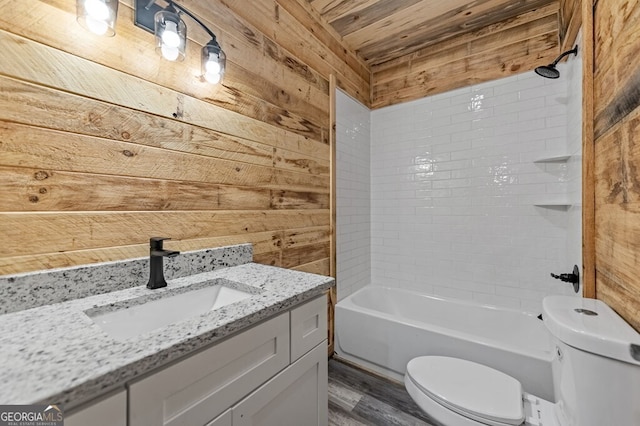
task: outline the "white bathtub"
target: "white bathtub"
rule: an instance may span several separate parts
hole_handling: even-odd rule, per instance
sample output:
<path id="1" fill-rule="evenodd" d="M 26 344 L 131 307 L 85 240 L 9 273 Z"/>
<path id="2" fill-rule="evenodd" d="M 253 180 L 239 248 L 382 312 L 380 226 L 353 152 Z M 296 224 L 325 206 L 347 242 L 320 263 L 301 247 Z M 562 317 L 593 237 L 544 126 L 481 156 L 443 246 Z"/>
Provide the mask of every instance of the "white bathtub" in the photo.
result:
<path id="1" fill-rule="evenodd" d="M 533 316 L 514 310 L 484 306 L 470 302 L 438 297 L 400 289 L 372 286 L 367 286 L 337 303 L 335 312 L 336 320 L 336 351 L 338 356 L 361 365 L 398 380 L 402 380 L 408 360 L 423 355 L 439 355 L 457 357 L 477 362 L 502 371 L 518 379 L 526 391 L 549 401 L 555 401 L 552 381 L 551 366 L 552 355 L 549 335 L 542 321 Z"/>

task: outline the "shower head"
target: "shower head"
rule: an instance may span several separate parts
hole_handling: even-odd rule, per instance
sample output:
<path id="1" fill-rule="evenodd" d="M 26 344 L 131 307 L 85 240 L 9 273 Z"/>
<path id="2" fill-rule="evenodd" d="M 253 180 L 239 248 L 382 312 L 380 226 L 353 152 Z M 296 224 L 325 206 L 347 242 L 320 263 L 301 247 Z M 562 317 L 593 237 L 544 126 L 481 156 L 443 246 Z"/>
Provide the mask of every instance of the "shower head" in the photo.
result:
<path id="1" fill-rule="evenodd" d="M 555 79 L 559 78 L 560 74 L 556 67 L 554 65 L 550 64 L 551 65 L 540 66 L 536 68 L 535 67 L 535 72 L 539 75 L 546 78 Z"/>
<path id="2" fill-rule="evenodd" d="M 560 74 L 556 66 L 561 59 L 568 55 L 572 54 L 577 55 L 578 51 L 578 47 L 577 44 L 574 48 L 561 54 L 553 63 L 544 66 L 540 66 L 535 69 L 535 72 L 539 75 L 546 78 L 555 79 L 559 78 Z"/>

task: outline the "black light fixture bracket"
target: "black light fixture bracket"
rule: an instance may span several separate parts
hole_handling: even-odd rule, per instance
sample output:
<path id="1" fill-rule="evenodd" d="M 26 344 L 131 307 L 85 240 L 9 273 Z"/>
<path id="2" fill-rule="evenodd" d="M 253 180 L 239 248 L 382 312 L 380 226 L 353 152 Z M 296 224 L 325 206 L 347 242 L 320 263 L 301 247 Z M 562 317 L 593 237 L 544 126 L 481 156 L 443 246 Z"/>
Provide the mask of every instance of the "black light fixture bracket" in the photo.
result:
<path id="1" fill-rule="evenodd" d="M 157 12 L 164 10 L 164 8 L 154 3 L 157 0 L 135 0 L 134 21 L 135 25 L 153 34 L 155 31 L 155 23 L 154 19 Z"/>
<path id="2" fill-rule="evenodd" d="M 135 0 L 135 10 L 134 19 L 135 25 L 151 33 L 155 33 L 155 13 L 166 9 L 156 4 L 156 0 Z M 203 22 L 187 9 L 171 0 L 167 0 L 168 8 L 174 8 L 187 15 L 208 33 L 215 42 L 216 36 Z"/>

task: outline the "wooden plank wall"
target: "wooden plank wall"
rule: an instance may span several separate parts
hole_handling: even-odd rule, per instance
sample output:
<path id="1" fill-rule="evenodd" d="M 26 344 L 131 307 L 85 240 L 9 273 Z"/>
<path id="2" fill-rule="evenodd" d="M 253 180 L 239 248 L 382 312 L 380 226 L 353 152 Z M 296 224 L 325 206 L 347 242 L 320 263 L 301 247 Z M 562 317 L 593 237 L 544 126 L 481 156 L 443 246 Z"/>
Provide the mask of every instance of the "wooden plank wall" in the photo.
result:
<path id="1" fill-rule="evenodd" d="M 611 0 L 598 0 L 594 10 L 594 33 L 595 41 L 594 64 L 594 92 L 595 182 L 596 277 L 596 296 L 610 305 L 633 326 L 640 332 L 640 232 L 640 63 L 637 59 L 640 54 L 640 5 L 638 0 L 621 1 Z"/>
<path id="2" fill-rule="evenodd" d="M 559 50 L 564 51 L 572 49 L 576 42 L 578 32 L 582 25 L 582 1 L 578 0 L 559 0 L 559 34 L 561 49 Z"/>
<path id="3" fill-rule="evenodd" d="M 450 39 L 396 59 L 391 60 L 372 67 L 372 107 L 377 108 L 412 100 L 439 93 L 531 70 L 536 66 L 553 61 L 558 54 L 558 2 L 548 5 L 488 27 Z"/>
<path id="4" fill-rule="evenodd" d="M 181 1 L 215 32 L 229 60 L 223 88 L 199 80 L 200 47 L 209 40 L 205 33 L 186 17 L 190 38 L 184 63 L 165 62 L 155 53 L 152 35 L 133 25 L 133 0 L 121 1 L 115 38 L 96 37 L 76 24 L 75 2 L 67 0 L 0 0 L 0 145 L 0 234 L 4 243 L 0 258 L 0 275 L 143 256 L 147 255 L 150 236 L 170 236 L 169 249 L 188 250 L 247 242 L 254 243 L 255 261 L 323 274 L 331 273 L 330 99 L 328 78 L 333 74 L 341 88 L 367 105 L 370 92 L 368 69 L 302 1 L 253 0 L 249 8 L 246 1 Z"/>
<path id="5" fill-rule="evenodd" d="M 582 251 L 583 269 L 582 277 L 583 297 L 596 298 L 596 263 L 595 194 L 595 154 L 594 131 L 594 53 L 593 8 L 591 2 L 581 2 L 582 41 L 581 52 L 582 62 L 582 152 Z"/>

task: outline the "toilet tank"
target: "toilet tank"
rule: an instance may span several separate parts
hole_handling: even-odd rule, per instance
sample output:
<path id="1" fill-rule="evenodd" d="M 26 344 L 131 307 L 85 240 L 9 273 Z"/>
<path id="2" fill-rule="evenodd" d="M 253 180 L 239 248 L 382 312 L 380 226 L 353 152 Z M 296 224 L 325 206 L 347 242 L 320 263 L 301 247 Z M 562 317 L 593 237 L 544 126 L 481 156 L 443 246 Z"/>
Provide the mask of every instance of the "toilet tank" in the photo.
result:
<path id="1" fill-rule="evenodd" d="M 560 426 L 640 425 L 640 335 L 607 305 L 603 301 L 566 296 L 549 296 L 543 300 L 543 314 L 544 322 L 553 337 L 554 357 L 552 362 L 554 389 L 557 398 L 556 413 Z"/>

